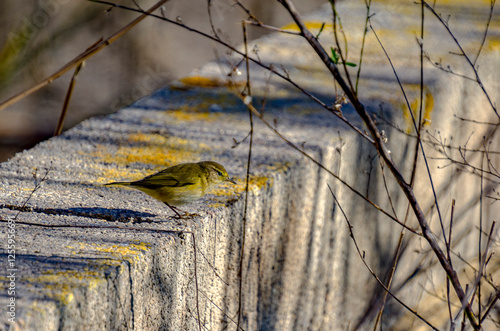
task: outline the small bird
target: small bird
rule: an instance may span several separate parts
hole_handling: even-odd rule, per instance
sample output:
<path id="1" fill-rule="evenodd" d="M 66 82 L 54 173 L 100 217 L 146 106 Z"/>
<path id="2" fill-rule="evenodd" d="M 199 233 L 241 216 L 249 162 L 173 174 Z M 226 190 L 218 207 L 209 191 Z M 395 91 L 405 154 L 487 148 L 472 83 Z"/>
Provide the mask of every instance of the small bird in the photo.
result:
<path id="1" fill-rule="evenodd" d="M 226 169 L 221 165 L 212 161 L 204 161 L 196 163 L 185 163 L 169 167 L 159 172 L 146 177 L 140 180 L 131 182 L 114 182 L 105 184 L 105 186 L 121 186 L 130 187 L 140 190 L 156 199 L 165 203 L 170 209 L 176 213 L 179 218 L 182 218 L 176 207 L 193 202 L 201 198 L 209 191 L 221 182 L 226 181 L 236 184 L 236 182 L 228 176 Z"/>

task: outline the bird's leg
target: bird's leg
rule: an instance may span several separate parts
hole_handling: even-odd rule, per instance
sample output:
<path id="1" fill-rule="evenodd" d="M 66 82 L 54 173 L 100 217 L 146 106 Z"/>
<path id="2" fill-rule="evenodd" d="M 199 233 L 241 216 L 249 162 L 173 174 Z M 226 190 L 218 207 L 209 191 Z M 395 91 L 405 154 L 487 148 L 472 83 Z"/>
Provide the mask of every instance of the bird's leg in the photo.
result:
<path id="1" fill-rule="evenodd" d="M 187 212 L 179 210 L 179 209 L 175 207 L 168 204 L 169 203 L 164 202 L 171 210 L 175 212 L 178 218 L 182 219 L 187 218 L 191 218 L 195 216 L 200 216 L 197 214 L 191 214 Z M 182 212 L 186 215 L 182 216 L 179 212 L 180 211 Z"/>
<path id="2" fill-rule="evenodd" d="M 170 205 L 166 202 L 164 202 L 171 210 L 175 212 L 178 217 L 179 218 L 183 218 L 183 216 L 181 216 L 181 215 L 174 207 Z"/>

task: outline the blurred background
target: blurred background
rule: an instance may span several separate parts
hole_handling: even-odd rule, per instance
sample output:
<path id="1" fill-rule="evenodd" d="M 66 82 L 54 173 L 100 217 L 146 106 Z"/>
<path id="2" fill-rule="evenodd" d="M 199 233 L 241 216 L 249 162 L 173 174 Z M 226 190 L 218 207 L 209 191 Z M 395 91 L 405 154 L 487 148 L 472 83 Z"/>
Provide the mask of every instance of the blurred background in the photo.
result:
<path id="1" fill-rule="evenodd" d="M 84 67 L 79 74 L 65 120 L 64 130 L 70 128 L 84 119 L 95 115 L 112 113 L 195 69 L 227 51 L 211 41 L 184 29 L 157 19 L 146 18 L 124 36 L 86 61 Z M 0 1 L 0 103 L 46 78 L 100 39 L 108 37 L 126 25 L 140 14 L 88 1 L 53 0 L 32 0 L 16 1 Z M 46 86 L 0 112 L 0 162 L 5 161 L 16 153 L 52 136 L 56 128 L 73 70 Z M 211 0 L 212 21 L 220 36 L 232 45 L 242 44 L 241 20 L 248 18 L 246 13 L 231 0 Z M 175 20 L 179 17 L 185 25 L 210 33 L 211 29 L 207 12 L 207 0 L 170 0 L 164 6 L 165 17 Z M 291 19 L 276 1 L 262 0 L 241 0 L 261 21 L 271 25 L 280 26 L 289 23 Z M 301 13 L 307 13 L 328 2 L 324 0 L 296 1 L 296 6 Z M 155 4 L 154 0 L 119 0 L 115 3 L 145 10 Z M 249 38 L 254 39 L 270 31 L 257 27 L 248 27 Z"/>

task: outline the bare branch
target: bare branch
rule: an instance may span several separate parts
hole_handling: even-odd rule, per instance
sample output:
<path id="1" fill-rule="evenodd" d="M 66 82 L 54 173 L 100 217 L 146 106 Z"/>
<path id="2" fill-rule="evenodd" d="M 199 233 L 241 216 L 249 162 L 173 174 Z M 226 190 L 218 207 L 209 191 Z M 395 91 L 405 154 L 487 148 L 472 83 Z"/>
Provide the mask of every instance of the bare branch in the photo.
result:
<path id="1" fill-rule="evenodd" d="M 480 46 L 476 55 L 476 57 L 473 62 L 473 66 L 476 67 L 477 61 L 478 60 L 485 43 L 488 33 L 489 28 L 492 18 L 495 4 L 496 0 L 490 0 L 490 10 L 488 19 L 486 25 L 482 40 Z"/>
<path id="2" fill-rule="evenodd" d="M 0 103 L 0 111 L 49 84 L 53 81 L 61 76 L 68 71 L 77 66 L 124 35 L 131 29 L 150 14 L 152 12 L 169 0 L 160 0 L 147 11 L 145 12 L 139 9 L 133 9 L 143 14 L 135 19 L 124 27 L 109 37 L 95 44 L 66 64 L 52 75 L 30 88 L 15 95 Z M 100 2 L 93 0 L 87 0 L 94 2 Z M 118 5 L 112 4 L 111 5 L 118 7 Z"/>
<path id="3" fill-rule="evenodd" d="M 422 0 L 422 2 L 427 9 L 438 19 L 445 28 L 452 39 L 459 49 L 461 54 L 466 60 L 468 64 L 469 64 L 475 75 L 476 81 L 480 87 L 487 99 L 492 109 L 500 121 L 500 115 L 497 110 L 485 88 L 474 65 L 451 30 L 448 24 L 425 0 Z"/>
<path id="4" fill-rule="evenodd" d="M 299 27 L 303 36 L 310 44 L 330 71 L 353 105 L 356 111 L 366 125 L 374 141 L 374 145 L 377 150 L 399 184 L 413 209 L 422 230 L 423 235 L 431 247 L 443 268 L 446 272 L 451 281 L 459 299 L 463 300 L 465 294 L 455 271 L 450 264 L 442 250 L 434 234 L 431 230 L 425 218 L 425 216 L 414 194 L 412 187 L 407 183 L 399 170 L 394 163 L 373 120 L 368 113 L 355 94 L 348 86 L 341 76 L 337 67 L 332 61 L 323 48 L 307 28 L 290 0 L 278 0 L 288 11 Z M 478 329 L 478 323 L 470 306 L 466 306 L 466 312 L 468 317 L 474 328 Z"/>
<path id="5" fill-rule="evenodd" d="M 353 228 L 352 224 L 351 224 L 332 190 L 328 184 L 328 187 L 335 201 L 342 213 L 346 221 L 350 236 L 352 239 L 358 254 L 362 261 L 365 266 L 371 274 L 383 289 L 392 297 L 405 308 L 425 323 L 434 330 L 439 330 L 431 324 L 424 318 L 415 311 L 408 306 L 392 293 L 384 284 L 379 278 L 376 274 L 367 263 L 364 257 L 364 254 L 362 254 L 354 235 Z"/>

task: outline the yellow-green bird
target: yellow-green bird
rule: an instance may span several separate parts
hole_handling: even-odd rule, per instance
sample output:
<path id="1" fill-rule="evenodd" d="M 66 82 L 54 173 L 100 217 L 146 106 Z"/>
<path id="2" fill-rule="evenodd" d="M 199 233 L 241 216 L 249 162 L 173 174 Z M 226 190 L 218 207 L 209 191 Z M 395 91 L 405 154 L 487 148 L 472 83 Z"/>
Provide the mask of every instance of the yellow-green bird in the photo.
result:
<path id="1" fill-rule="evenodd" d="M 205 161 L 196 163 L 185 163 L 169 167 L 159 172 L 146 177 L 140 180 L 131 182 L 113 182 L 104 185 L 107 186 L 121 186 L 130 187 L 140 190 L 149 195 L 163 202 L 180 217 L 182 217 L 175 207 L 187 204 L 195 201 L 201 198 L 215 186 L 224 181 L 228 181 L 237 184 L 234 180 L 230 178 L 225 168 L 218 163 L 211 161 Z"/>

